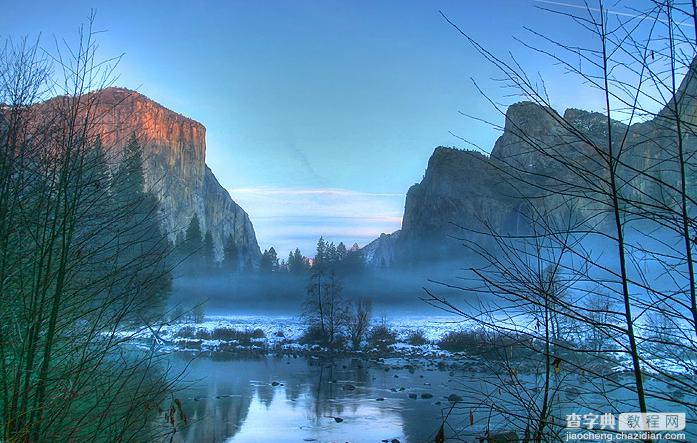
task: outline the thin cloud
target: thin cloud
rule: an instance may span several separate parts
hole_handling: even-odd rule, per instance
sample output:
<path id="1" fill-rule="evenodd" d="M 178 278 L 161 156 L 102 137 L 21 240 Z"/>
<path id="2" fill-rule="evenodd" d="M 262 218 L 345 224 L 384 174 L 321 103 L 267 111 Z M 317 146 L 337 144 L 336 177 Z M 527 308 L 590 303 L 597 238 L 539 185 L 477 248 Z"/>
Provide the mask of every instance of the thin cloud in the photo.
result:
<path id="1" fill-rule="evenodd" d="M 339 188 L 302 188 L 250 187 L 228 189 L 231 195 L 248 213 L 254 225 L 260 245 L 263 249 L 273 246 L 284 255 L 292 248 L 299 247 L 303 251 L 312 251 L 317 239 L 322 236 L 336 242 L 341 241 L 347 244 L 357 243 L 362 247 L 382 233 L 390 233 L 400 228 L 403 214 L 405 194 L 399 193 L 380 193 L 362 192 Z"/>
<path id="2" fill-rule="evenodd" d="M 336 219 L 337 220 L 359 220 L 371 222 L 398 223 L 401 223 L 402 218 L 394 216 L 345 216 L 325 216 L 324 218 L 328 220 Z M 267 216 L 256 216 L 255 219 L 260 220 L 271 220 L 276 219 L 291 220 L 296 219 L 303 220 L 307 218 L 305 215 L 298 215 L 294 216 L 290 215 L 269 215 Z"/>
<path id="3" fill-rule="evenodd" d="M 373 193 L 361 192 L 337 188 L 284 188 L 262 187 L 257 187 L 253 188 L 232 188 L 228 191 L 233 195 L 240 195 L 244 194 L 261 196 L 266 195 L 272 196 L 285 195 L 291 196 L 298 195 L 324 195 L 347 196 L 356 196 L 395 197 L 404 198 L 407 194 L 397 193 Z"/>

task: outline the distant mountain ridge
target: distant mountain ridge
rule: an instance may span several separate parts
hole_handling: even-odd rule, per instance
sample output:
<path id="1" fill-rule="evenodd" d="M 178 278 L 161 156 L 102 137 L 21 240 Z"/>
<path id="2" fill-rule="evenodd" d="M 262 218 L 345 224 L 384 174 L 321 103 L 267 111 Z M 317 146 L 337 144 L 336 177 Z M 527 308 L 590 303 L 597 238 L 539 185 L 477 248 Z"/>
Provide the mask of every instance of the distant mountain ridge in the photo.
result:
<path id="1" fill-rule="evenodd" d="M 400 230 L 398 230 L 390 234 L 383 233 L 376 239 L 361 249 L 362 256 L 365 263 L 372 267 L 388 267 L 394 264 L 396 250 L 395 245 L 399 238 Z"/>
<path id="2" fill-rule="evenodd" d="M 500 233 L 515 233 L 520 227 L 521 215 L 527 198 L 544 198 L 554 208 L 554 193 L 540 197 L 536 187 L 515 181 L 512 177 L 521 172 L 542 181 L 547 177 L 560 177 L 563 173 L 553 155 L 542 154 L 530 146 L 543 147 L 592 171 L 599 164 L 597 155 L 582 138 L 593 141 L 596 146 L 607 146 L 607 120 L 604 114 L 570 108 L 562 114 L 533 102 L 520 102 L 512 105 L 506 110 L 504 130 L 488 156 L 475 151 L 438 146 L 430 157 L 423 180 L 412 186 L 407 193 L 401 230 L 393 241 L 386 241 L 383 236 L 364 248 L 364 259 L 368 265 L 378 266 L 373 257 L 391 257 L 396 265 L 424 261 L 444 260 L 467 255 L 462 239 L 475 240 L 476 231 L 492 231 Z M 613 133 L 619 137 L 627 135 L 623 160 L 628 166 L 619 171 L 628 181 L 632 180 L 631 196 L 639 200 L 642 193 L 650 192 L 648 180 L 632 176 L 631 169 L 657 172 L 665 182 L 679 183 L 670 143 L 675 143 L 675 119 L 671 114 L 672 101 L 652 119 L 629 126 L 617 121 L 612 121 Z M 683 142 L 688 156 L 697 153 L 697 141 L 694 135 L 697 124 L 697 62 L 693 62 L 678 91 L 681 122 L 693 129 L 685 134 Z M 585 215 L 600 213 L 598 206 L 583 200 L 578 209 Z M 570 131 L 569 122 L 583 137 Z M 480 236 L 476 241 L 487 241 Z"/>

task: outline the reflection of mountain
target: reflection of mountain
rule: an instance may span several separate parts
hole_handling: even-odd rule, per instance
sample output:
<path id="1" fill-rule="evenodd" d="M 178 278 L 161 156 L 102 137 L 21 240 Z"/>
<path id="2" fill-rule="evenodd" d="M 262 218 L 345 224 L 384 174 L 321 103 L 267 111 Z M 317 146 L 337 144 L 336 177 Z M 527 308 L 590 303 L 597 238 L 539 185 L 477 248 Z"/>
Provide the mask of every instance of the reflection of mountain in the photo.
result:
<path id="1" fill-rule="evenodd" d="M 189 375 L 186 382 L 191 381 L 192 387 L 185 390 L 183 405 L 185 411 L 189 417 L 190 424 L 182 428 L 174 437 L 174 442 L 185 443 L 192 443 L 221 442 L 237 433 L 247 416 L 254 393 L 253 387 L 249 382 L 249 377 L 253 376 L 255 370 L 245 365 L 236 365 L 234 375 L 230 373 L 223 363 L 203 358 L 192 361 L 189 370 Z"/>

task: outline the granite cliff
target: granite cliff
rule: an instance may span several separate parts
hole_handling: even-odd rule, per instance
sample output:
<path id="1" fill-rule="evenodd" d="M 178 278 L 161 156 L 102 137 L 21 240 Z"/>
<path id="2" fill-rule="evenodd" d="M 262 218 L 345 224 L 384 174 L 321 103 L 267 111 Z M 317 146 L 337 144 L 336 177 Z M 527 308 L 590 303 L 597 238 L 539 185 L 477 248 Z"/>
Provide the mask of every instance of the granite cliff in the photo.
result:
<path id="1" fill-rule="evenodd" d="M 432 261 L 450 256 L 461 249 L 461 242 L 456 239 L 474 239 L 478 232 L 485 230 L 485 222 L 497 227 L 509 226 L 515 221 L 516 209 L 519 203 L 506 192 L 507 188 L 503 175 L 494 166 L 488 157 L 477 152 L 444 147 L 437 147 L 431 157 L 423 180 L 410 188 L 407 194 L 401 232 L 395 247 L 396 261 L 408 262 L 415 259 Z"/>
<path id="2" fill-rule="evenodd" d="M 507 108 L 503 132 L 488 155 L 473 151 L 438 146 L 432 154 L 422 181 L 412 186 L 407 194 L 401 230 L 398 237 L 388 241 L 382 237 L 363 249 L 366 263 L 376 265 L 372 257 L 390 257 L 396 265 L 425 260 L 431 261 L 464 256 L 463 241 L 474 241 L 484 246 L 491 238 L 477 233 L 481 231 L 492 231 L 505 234 L 525 229 L 526 203 L 535 200 L 551 208 L 560 207 L 563 192 L 567 202 L 575 200 L 574 209 L 586 219 L 592 218 L 600 230 L 606 222 L 605 212 L 589 194 L 575 196 L 569 189 L 574 189 L 575 183 L 584 179 L 565 170 L 565 165 L 574 165 L 600 180 L 606 176 L 601 156 L 607 153 L 607 120 L 605 115 L 571 108 L 561 113 L 532 102 L 519 102 Z M 677 187 L 679 180 L 676 158 L 676 115 L 674 101 L 670 102 L 651 119 L 628 126 L 618 121 L 612 121 L 613 146 L 622 146 L 622 166 L 617 170 L 624 197 L 639 202 L 649 198 L 656 183 L 636 171 L 643 171 Z M 678 91 L 678 107 L 683 130 L 683 141 L 687 159 L 691 159 L 697 151 L 696 129 L 697 125 L 697 62 L 693 62 Z M 697 181 L 688 177 L 688 186 L 694 186 Z"/>
<path id="3" fill-rule="evenodd" d="M 246 212 L 232 200 L 229 194 L 219 183 L 205 161 L 206 149 L 205 128 L 202 124 L 168 109 L 137 92 L 122 88 L 109 87 L 86 95 L 91 115 L 90 122 L 94 133 L 99 135 L 106 150 L 116 160 L 131 135 L 135 134 L 143 149 L 146 188 L 155 193 L 159 200 L 163 214 L 163 227 L 172 240 L 187 227 L 194 213 L 198 214 L 202 232 L 211 231 L 217 256 L 222 257 L 222 246 L 225 238 L 231 233 L 237 244 L 245 261 L 258 262 L 260 251 L 252 224 Z M 60 97 L 52 100 L 66 99 Z"/>

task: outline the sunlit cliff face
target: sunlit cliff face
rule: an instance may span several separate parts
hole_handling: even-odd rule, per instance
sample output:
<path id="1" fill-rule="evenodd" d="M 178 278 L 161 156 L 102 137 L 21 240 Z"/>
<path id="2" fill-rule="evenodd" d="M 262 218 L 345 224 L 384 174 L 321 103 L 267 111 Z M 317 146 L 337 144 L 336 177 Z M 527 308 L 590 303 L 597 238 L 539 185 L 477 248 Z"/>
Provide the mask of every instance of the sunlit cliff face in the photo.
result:
<path id="1" fill-rule="evenodd" d="M 121 88 L 108 88 L 89 95 L 96 96 L 94 114 L 95 129 L 100 135 L 105 146 L 119 147 L 124 145 L 132 133 L 136 134 L 140 143 L 147 148 L 146 156 L 161 156 L 167 160 L 167 165 L 173 170 L 178 171 L 181 179 L 188 181 L 202 181 L 205 168 L 205 126 L 180 114 L 171 111 L 137 92 Z"/>
<path id="2" fill-rule="evenodd" d="M 218 257 L 222 256 L 222 243 L 231 234 L 246 257 L 241 257 L 256 262 L 260 254 L 253 226 L 246 212 L 232 200 L 226 190 L 221 186 L 205 163 L 206 143 L 206 129 L 202 124 L 170 110 L 134 91 L 122 88 L 111 87 L 77 97 L 71 96 L 59 96 L 33 107 L 41 115 L 37 120 L 45 120 L 77 109 L 79 125 L 83 123 L 88 140 L 94 140 L 99 136 L 108 161 L 113 169 L 119 162 L 123 149 L 134 134 L 142 148 L 143 154 L 146 188 L 158 197 L 163 218 L 162 225 L 171 240 L 186 228 L 194 213 L 198 214 L 202 232 L 211 231 Z"/>

